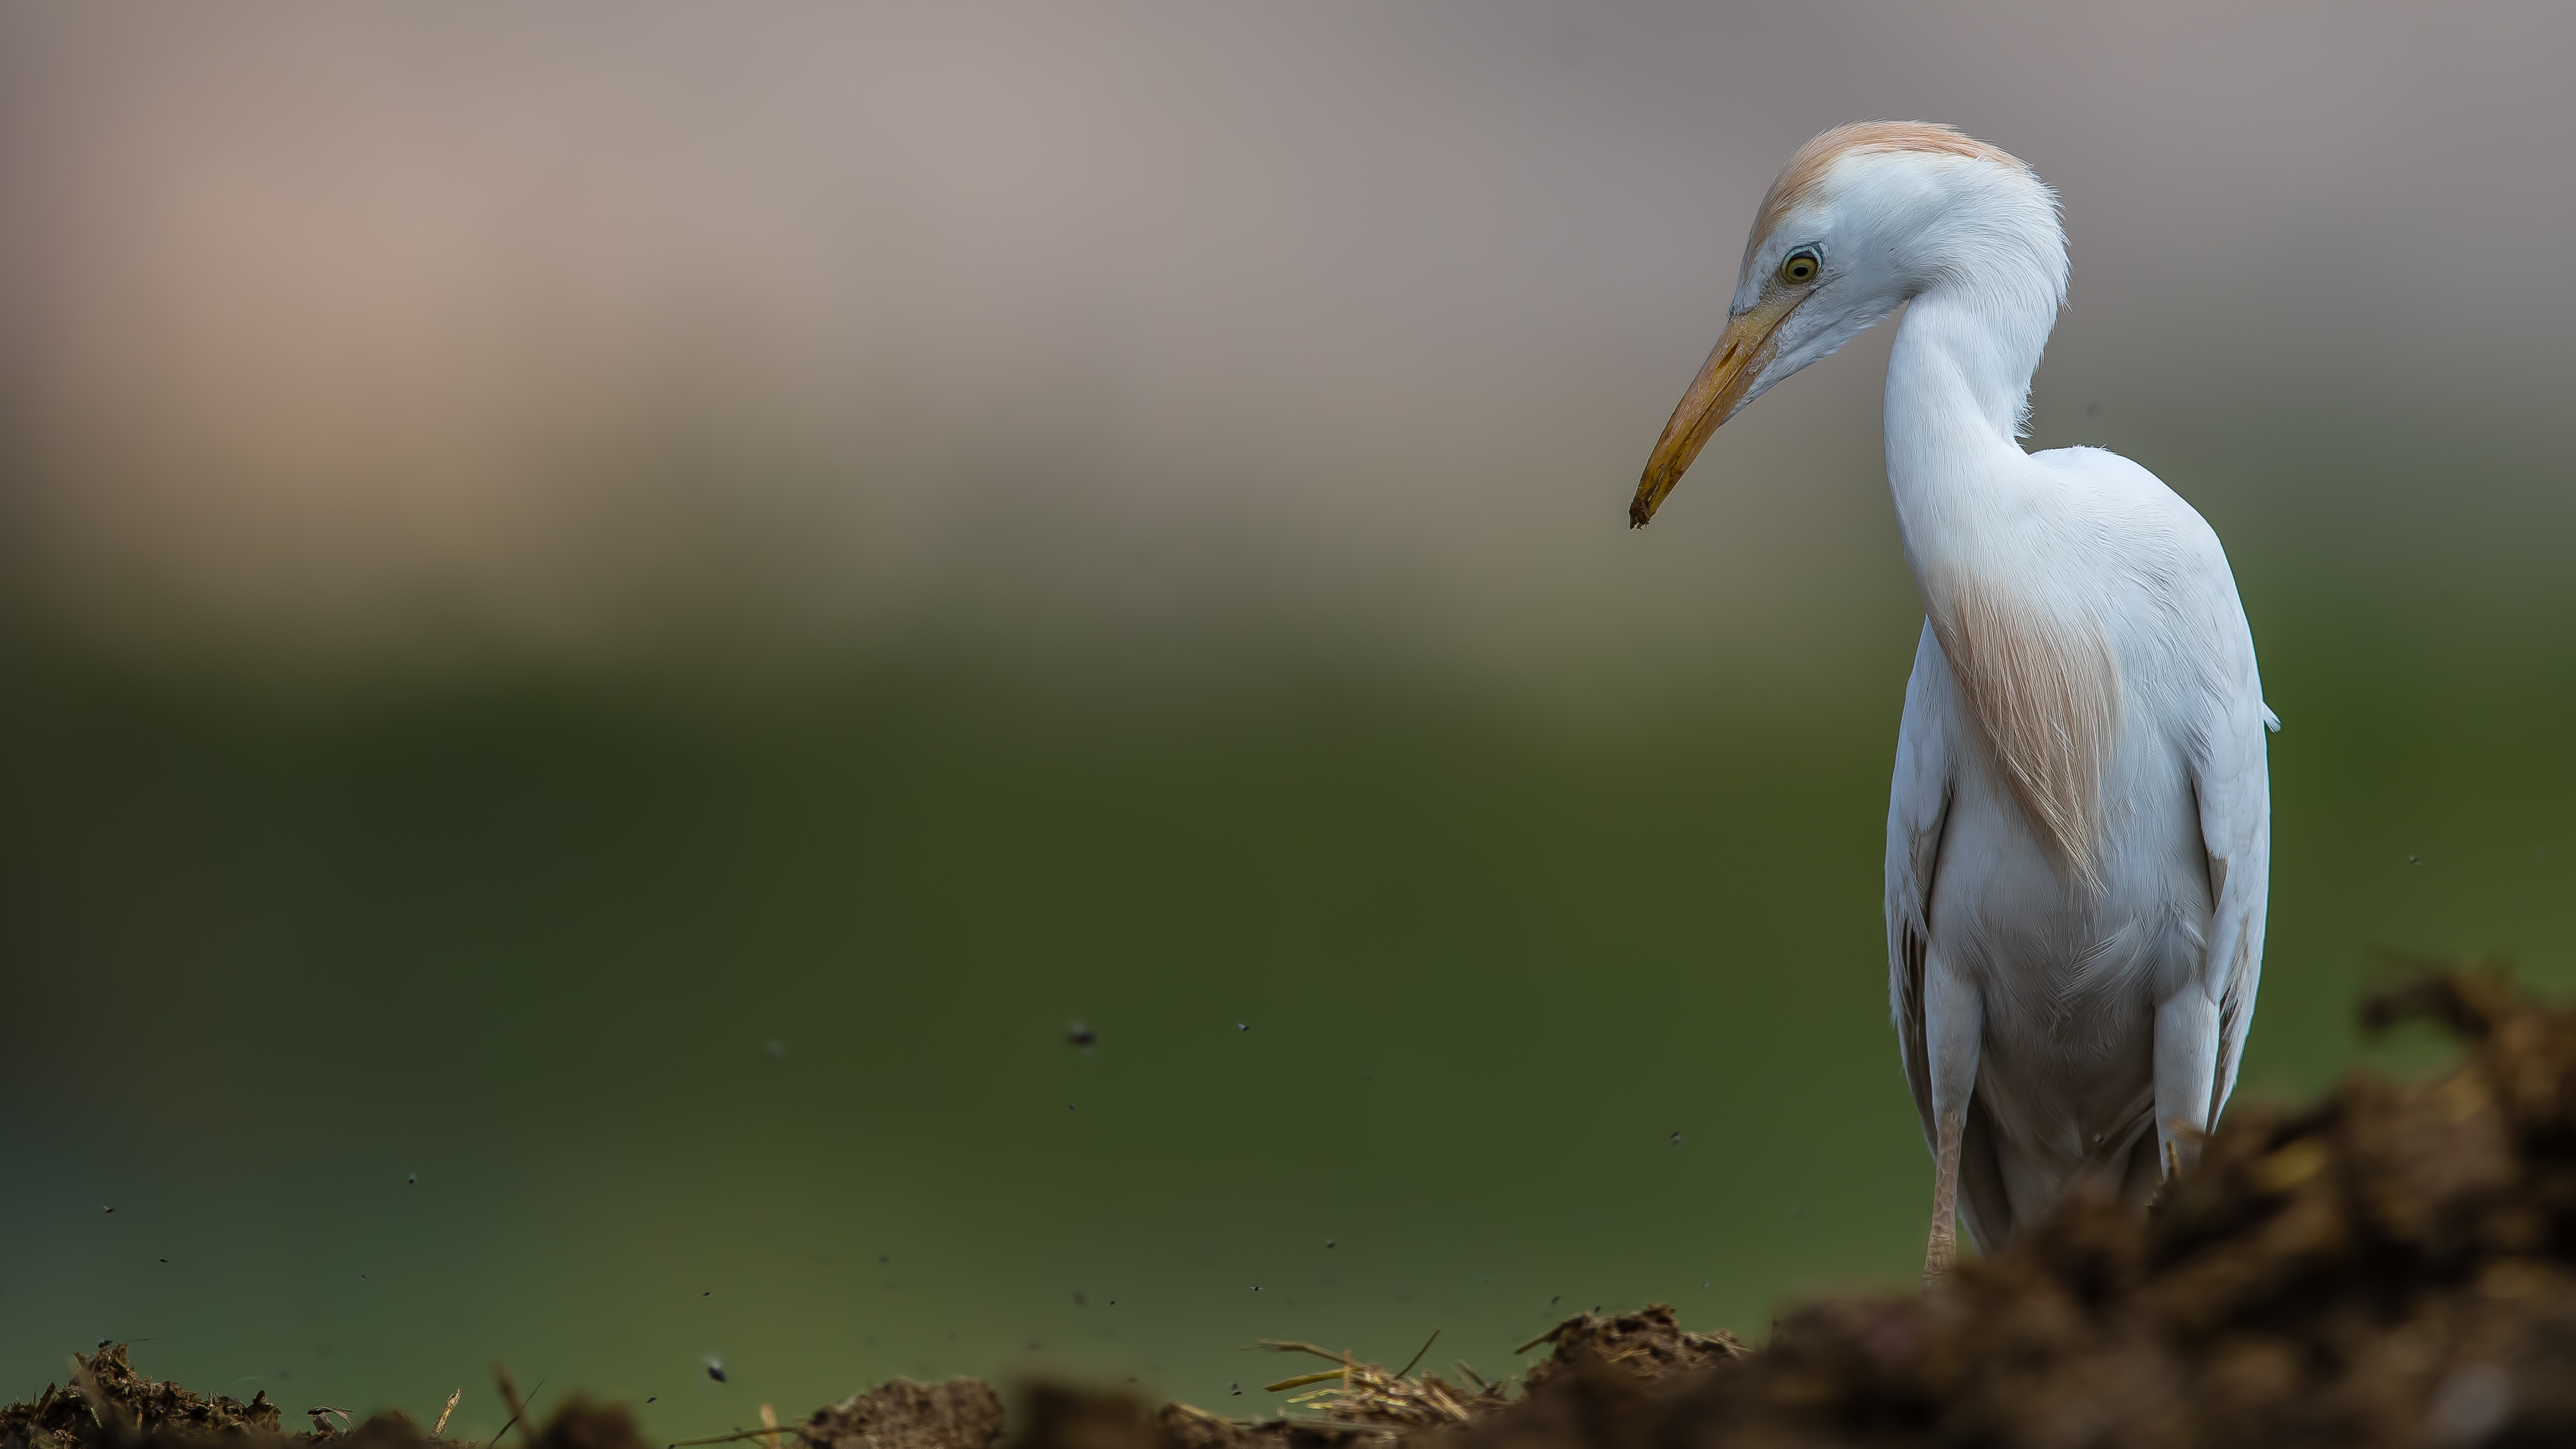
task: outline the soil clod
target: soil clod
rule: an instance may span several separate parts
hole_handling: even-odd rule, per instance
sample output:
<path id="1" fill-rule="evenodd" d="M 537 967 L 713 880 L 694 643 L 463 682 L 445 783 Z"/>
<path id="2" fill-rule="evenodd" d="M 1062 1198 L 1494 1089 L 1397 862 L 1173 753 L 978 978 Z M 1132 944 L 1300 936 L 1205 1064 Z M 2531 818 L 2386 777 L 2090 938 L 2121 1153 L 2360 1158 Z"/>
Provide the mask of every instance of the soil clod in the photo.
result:
<path id="1" fill-rule="evenodd" d="M 805 1444 L 820 1449 L 987 1449 L 1004 1431 L 1004 1410 L 998 1394 L 982 1381 L 960 1376 L 939 1384 L 923 1384 L 902 1378 L 820 1410 L 796 1430 Z"/>
<path id="2" fill-rule="evenodd" d="M 1514 1351 L 1523 1354 L 1543 1343 L 1554 1345 L 1554 1353 L 1525 1373 L 1525 1383 L 1533 1389 L 1590 1358 L 1651 1383 L 1746 1356 L 1751 1351 L 1734 1335 L 1721 1329 L 1705 1334 L 1681 1329 L 1673 1309 L 1663 1304 L 1651 1304 L 1633 1313 L 1605 1316 L 1588 1313 L 1569 1318 Z"/>

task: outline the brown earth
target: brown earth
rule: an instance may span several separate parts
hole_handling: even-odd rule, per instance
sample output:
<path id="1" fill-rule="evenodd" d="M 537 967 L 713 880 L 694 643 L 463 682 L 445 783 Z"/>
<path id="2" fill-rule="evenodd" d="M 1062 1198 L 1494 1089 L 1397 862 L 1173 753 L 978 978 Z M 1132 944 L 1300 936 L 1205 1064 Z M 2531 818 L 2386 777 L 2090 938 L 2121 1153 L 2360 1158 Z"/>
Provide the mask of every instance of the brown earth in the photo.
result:
<path id="1" fill-rule="evenodd" d="M 1761 1347 L 1681 1329 L 1668 1308 L 1569 1319 L 1543 1338 L 1554 1352 L 1519 1382 L 1455 1384 L 1283 1342 L 1332 1366 L 1279 1381 L 1293 1411 L 1260 1422 L 1043 1385 L 1025 1395 L 1012 1449 L 1780 1449 L 1790 1446 L 1993 1446 L 1997 1449 L 2158 1449 L 2576 1444 L 2576 1014 L 2521 996 L 2497 970 L 2478 968 L 2432 974 L 2371 1001 L 2367 1022 L 2432 1019 L 2463 1039 L 2469 1059 L 2438 1079 L 2406 1085 L 2359 1073 L 2305 1111 L 2240 1106 L 2206 1143 L 2200 1160 L 2143 1219 L 2103 1197 L 2077 1196 L 2010 1251 L 1966 1265 L 1938 1291 L 1829 1299 L 1792 1312 Z M 439 1443 L 400 1415 L 287 1435 L 276 1404 L 200 1397 L 134 1373 L 120 1345 L 83 1359 L 74 1384 L 0 1412 L 0 1449 L 136 1449 L 220 1442 L 246 1449 L 427 1449 Z M 989 1449 L 1005 1428 L 997 1397 L 971 1379 L 931 1387 L 900 1380 L 766 1434 L 766 1449 Z M 649 1449 L 622 1410 L 574 1402 L 531 1437 L 530 1449 Z"/>

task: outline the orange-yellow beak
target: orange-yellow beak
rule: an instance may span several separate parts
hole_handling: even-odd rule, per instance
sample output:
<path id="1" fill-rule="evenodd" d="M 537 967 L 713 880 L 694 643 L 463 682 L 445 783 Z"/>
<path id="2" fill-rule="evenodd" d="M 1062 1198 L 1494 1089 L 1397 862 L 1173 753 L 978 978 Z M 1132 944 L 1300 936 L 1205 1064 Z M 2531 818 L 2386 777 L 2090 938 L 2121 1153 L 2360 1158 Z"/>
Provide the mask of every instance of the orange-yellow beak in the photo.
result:
<path id="1" fill-rule="evenodd" d="M 1716 430 L 1741 406 L 1745 393 L 1774 358 L 1776 329 L 1808 294 L 1803 291 L 1769 296 L 1744 314 L 1735 316 L 1672 415 L 1652 453 L 1628 513 L 1632 528 L 1644 527 Z"/>

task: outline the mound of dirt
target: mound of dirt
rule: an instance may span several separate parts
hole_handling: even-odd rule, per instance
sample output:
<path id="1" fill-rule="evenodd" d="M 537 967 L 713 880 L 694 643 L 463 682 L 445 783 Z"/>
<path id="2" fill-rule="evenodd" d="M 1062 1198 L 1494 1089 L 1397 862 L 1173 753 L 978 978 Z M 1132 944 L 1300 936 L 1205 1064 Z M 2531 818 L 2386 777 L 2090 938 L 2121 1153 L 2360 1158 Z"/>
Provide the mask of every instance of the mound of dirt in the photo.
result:
<path id="1" fill-rule="evenodd" d="M 1005 1418 L 1000 1397 L 983 1381 L 960 1376 L 938 1385 L 926 1385 L 902 1378 L 818 1411 L 794 1431 L 811 1449 L 986 1449 L 1003 1433 Z"/>
<path id="2" fill-rule="evenodd" d="M 1634 1313 L 1608 1316 L 1585 1313 L 1568 1319 L 1515 1352 L 1525 1352 L 1541 1343 L 1553 1344 L 1553 1355 L 1528 1369 L 1523 1382 L 1533 1391 L 1576 1367 L 1596 1361 L 1649 1383 L 1710 1368 L 1747 1356 L 1752 1351 L 1731 1333 L 1721 1330 L 1705 1334 L 1682 1329 L 1669 1305 L 1652 1304 Z"/>
<path id="3" fill-rule="evenodd" d="M 1552 1408 L 1581 1391 L 1567 1386 L 1606 1381 L 1612 1394 L 1638 1399 L 1660 1382 L 1683 1378 L 1752 1352 L 1731 1334 L 1683 1331 L 1668 1305 L 1655 1304 L 1628 1315 L 1581 1314 L 1565 1320 L 1519 1351 L 1551 1343 L 1552 1355 L 1528 1371 L 1515 1398 L 1512 1383 L 1478 1380 L 1471 1391 L 1429 1372 L 1415 1376 L 1297 1342 L 1268 1341 L 1266 1347 L 1307 1353 L 1336 1362 L 1338 1369 L 1290 1378 L 1269 1386 L 1274 1392 L 1306 1386 L 1306 1406 L 1322 1410 L 1321 1418 L 1284 1416 L 1260 1421 L 1229 1419 L 1182 1403 L 1151 1413 L 1133 1396 L 1099 1394 L 1055 1386 L 1038 1386 L 1025 1398 L 1016 1449 L 1346 1449 L 1417 1445 L 1429 1449 L 1474 1426 L 1511 1425 L 1514 1433 L 1538 1429 Z"/>
<path id="4" fill-rule="evenodd" d="M 68 1386 L 49 1385 L 35 1401 L 14 1404 L 0 1411 L 0 1445 L 68 1449 L 105 1433 L 279 1434 L 280 1408 L 260 1392 L 248 1404 L 226 1397 L 200 1395 L 138 1373 L 129 1364 L 126 1344 L 115 1344 L 88 1355 L 74 1354 L 74 1381 Z"/>
<path id="5" fill-rule="evenodd" d="M 69 1388 L 50 1386 L 37 1399 L 0 1410 L 0 1449 L 488 1449 L 468 1442 L 438 1439 L 398 1412 L 383 1412 L 350 1428 L 345 1412 L 322 1406 L 304 1411 L 315 1427 L 308 1431 L 286 1432 L 279 1407 L 260 1394 L 250 1403 L 200 1395 L 141 1375 L 129 1365 L 126 1345 L 118 1344 L 90 1356 L 74 1355 L 76 1374 Z M 1001 1399 L 982 1381 L 960 1377 L 935 1386 L 900 1379 L 814 1412 L 805 1423 L 729 1436 L 744 1449 L 988 1449 L 1004 1430 Z M 562 1403 L 533 1435 L 522 1429 L 518 1441 L 528 1449 L 669 1449 L 646 1443 L 628 1410 L 575 1396 Z M 503 1398 L 516 1404 L 516 1389 L 503 1376 Z"/>
<path id="6" fill-rule="evenodd" d="M 114 1344 L 89 1355 L 73 1354 L 75 1374 L 69 1387 L 49 1386 L 37 1399 L 0 1409 L 0 1449 L 295 1449 L 479 1449 L 470 1444 L 433 1437 L 400 1412 L 386 1411 L 348 1428 L 349 1416 L 337 1407 L 318 1406 L 302 1411 L 315 1428 L 291 1433 L 283 1430 L 281 1409 L 262 1392 L 247 1404 L 226 1397 L 198 1395 L 170 1382 L 153 1380 L 130 1367 L 127 1344 Z M 627 1411 L 575 1397 L 565 1402 L 533 1439 L 533 1449 L 648 1449 Z"/>

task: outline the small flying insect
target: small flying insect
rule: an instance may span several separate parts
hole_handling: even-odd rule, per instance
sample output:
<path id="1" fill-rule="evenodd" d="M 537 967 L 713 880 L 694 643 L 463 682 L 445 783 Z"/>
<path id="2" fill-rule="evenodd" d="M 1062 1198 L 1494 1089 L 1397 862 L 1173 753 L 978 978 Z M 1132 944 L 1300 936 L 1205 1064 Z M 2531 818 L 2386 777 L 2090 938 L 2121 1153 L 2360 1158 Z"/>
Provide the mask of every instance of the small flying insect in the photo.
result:
<path id="1" fill-rule="evenodd" d="M 1095 1045 L 1096 1033 L 1078 1018 L 1069 1023 L 1067 1038 L 1069 1044 L 1087 1049 Z"/>
<path id="2" fill-rule="evenodd" d="M 719 1356 L 709 1355 L 705 1360 L 706 1373 L 710 1379 L 720 1384 L 729 1382 L 727 1373 Z"/>

